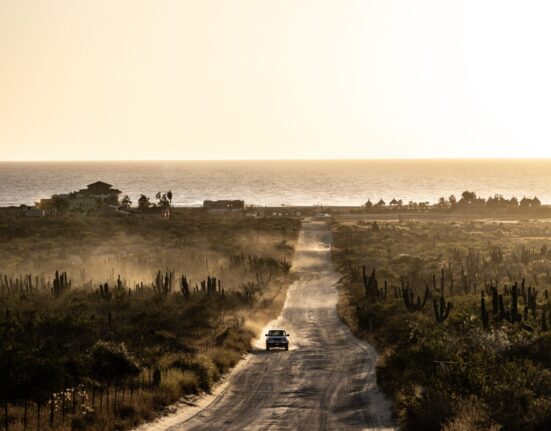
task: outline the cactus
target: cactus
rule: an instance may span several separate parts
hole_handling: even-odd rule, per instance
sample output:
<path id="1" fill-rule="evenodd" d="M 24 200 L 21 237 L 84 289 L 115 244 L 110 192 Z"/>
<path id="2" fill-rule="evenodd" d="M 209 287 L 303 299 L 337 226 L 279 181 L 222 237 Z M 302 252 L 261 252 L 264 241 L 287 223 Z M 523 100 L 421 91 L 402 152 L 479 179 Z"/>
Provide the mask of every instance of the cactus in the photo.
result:
<path id="1" fill-rule="evenodd" d="M 402 296 L 407 310 L 411 312 L 420 311 L 423 309 L 427 301 L 429 293 L 428 287 L 426 286 L 423 300 L 421 300 L 420 296 L 417 296 L 417 301 L 414 301 L 414 294 L 413 289 L 410 289 L 409 284 L 406 287 L 402 286 Z"/>
<path id="2" fill-rule="evenodd" d="M 363 281 L 365 292 L 365 297 L 372 299 L 386 301 L 387 297 L 388 286 L 386 280 L 384 283 L 384 289 L 379 289 L 377 280 L 376 275 L 376 271 L 377 270 L 373 269 L 369 277 L 367 276 L 366 269 L 365 265 L 362 267 Z"/>
<path id="3" fill-rule="evenodd" d="M 484 291 L 482 291 L 481 294 L 480 308 L 481 312 L 481 318 L 484 330 L 489 330 L 489 314 L 487 310 L 486 311 L 485 298 Z"/>
<path id="4" fill-rule="evenodd" d="M 444 295 L 441 295 L 439 301 L 433 298 L 433 307 L 436 321 L 439 323 L 443 323 L 448 317 L 452 307 L 452 303 L 447 301 L 447 305 L 445 301 Z"/>
<path id="5" fill-rule="evenodd" d="M 504 320 L 509 320 L 509 316 L 508 313 L 506 313 L 504 305 L 503 296 L 504 295 L 500 294 L 498 296 L 499 309 L 498 310 L 498 319 L 497 317 L 498 322 L 500 322 Z"/>
<path id="6" fill-rule="evenodd" d="M 154 292 L 158 295 L 163 296 L 167 296 L 172 290 L 173 272 L 166 271 L 164 277 L 160 270 L 158 271 L 155 278 L 153 286 Z"/>
<path id="7" fill-rule="evenodd" d="M 517 283 L 515 283 L 512 288 L 512 303 L 510 315 L 510 321 L 511 323 L 520 322 L 521 318 L 521 316 L 518 311 L 518 287 Z"/>
<path id="8" fill-rule="evenodd" d="M 180 284 L 181 291 L 184 297 L 187 298 L 190 296 L 190 292 L 189 285 L 187 279 L 185 275 L 182 275 L 181 281 Z"/>
<path id="9" fill-rule="evenodd" d="M 499 297 L 497 289 L 497 284 L 496 282 L 496 286 L 491 286 L 492 300 L 492 316 L 494 321 L 498 321 L 499 319 Z"/>
<path id="10" fill-rule="evenodd" d="M 533 288 L 529 287 L 527 291 L 527 299 L 526 304 L 529 310 L 530 310 L 533 317 L 536 318 L 537 300 L 537 292 L 535 288 Z"/>
<path id="11" fill-rule="evenodd" d="M 57 270 L 55 273 L 52 290 L 51 289 L 52 294 L 55 298 L 59 298 L 63 293 L 70 289 L 71 285 L 71 281 L 69 281 L 66 272 L 62 272 L 61 275 Z"/>
<path id="12" fill-rule="evenodd" d="M 100 284 L 99 289 L 99 293 L 102 299 L 107 300 L 105 301 L 110 301 L 112 296 L 112 292 L 110 291 L 108 283 L 107 283 L 102 284 L 104 285 Z"/>

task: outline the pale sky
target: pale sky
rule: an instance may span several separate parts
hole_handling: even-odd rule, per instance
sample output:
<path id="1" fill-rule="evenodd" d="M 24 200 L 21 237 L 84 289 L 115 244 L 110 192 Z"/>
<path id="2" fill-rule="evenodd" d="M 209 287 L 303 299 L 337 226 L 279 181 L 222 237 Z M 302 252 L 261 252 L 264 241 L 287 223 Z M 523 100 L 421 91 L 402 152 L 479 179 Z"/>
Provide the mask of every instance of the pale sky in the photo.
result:
<path id="1" fill-rule="evenodd" d="M 551 157 L 551 1 L 525 1 L 298 0 L 154 0 L 0 0 L 0 160 L 202 159 L 387 158 Z"/>

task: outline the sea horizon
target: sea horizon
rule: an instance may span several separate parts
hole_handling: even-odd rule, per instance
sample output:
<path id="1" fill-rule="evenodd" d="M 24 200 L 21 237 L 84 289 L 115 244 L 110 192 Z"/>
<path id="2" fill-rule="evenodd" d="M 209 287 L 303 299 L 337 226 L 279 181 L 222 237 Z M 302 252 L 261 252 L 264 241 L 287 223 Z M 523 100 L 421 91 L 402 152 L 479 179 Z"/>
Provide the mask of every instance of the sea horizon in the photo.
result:
<path id="1" fill-rule="evenodd" d="M 199 206 L 206 199 L 243 199 L 247 205 L 264 205 L 269 206 L 292 205 L 359 206 L 367 201 L 401 199 L 406 203 L 410 201 L 435 203 L 440 197 L 459 196 L 464 190 L 470 190 L 485 198 L 499 193 L 507 198 L 514 196 L 518 198 L 536 196 L 545 204 L 551 204 L 551 191 L 547 185 L 551 183 L 551 159 L 386 159 L 352 160 L 343 159 L 265 160 L 158 160 L 62 161 L 0 162 L 0 206 L 32 205 L 39 199 L 78 190 L 95 181 L 105 181 L 129 195 L 133 203 L 143 193 L 153 200 L 156 192 L 173 190 L 175 206 Z"/>

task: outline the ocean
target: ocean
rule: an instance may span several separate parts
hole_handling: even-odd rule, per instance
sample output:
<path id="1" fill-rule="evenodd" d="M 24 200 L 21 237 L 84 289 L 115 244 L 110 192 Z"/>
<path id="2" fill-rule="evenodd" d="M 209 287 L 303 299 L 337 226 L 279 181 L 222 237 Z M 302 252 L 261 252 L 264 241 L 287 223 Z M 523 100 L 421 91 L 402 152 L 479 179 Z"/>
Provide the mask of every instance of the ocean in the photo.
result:
<path id="1" fill-rule="evenodd" d="M 153 200 L 156 192 L 172 190 L 174 206 L 198 206 L 206 199 L 243 199 L 248 204 L 277 206 L 282 205 L 325 205 L 358 206 L 370 199 L 375 202 L 382 198 L 388 202 L 393 199 L 436 202 L 440 196 L 459 195 L 465 190 L 472 190 L 484 198 L 498 193 L 508 197 L 537 196 L 544 204 L 551 204 L 551 160 L 392 160 L 256 161 L 186 161 L 68 162 L 0 162 L 0 207 L 24 204 L 31 205 L 36 201 L 56 193 L 66 193 L 84 188 L 87 184 L 100 180 L 108 183 L 128 194 L 134 203 L 142 192 Z"/>

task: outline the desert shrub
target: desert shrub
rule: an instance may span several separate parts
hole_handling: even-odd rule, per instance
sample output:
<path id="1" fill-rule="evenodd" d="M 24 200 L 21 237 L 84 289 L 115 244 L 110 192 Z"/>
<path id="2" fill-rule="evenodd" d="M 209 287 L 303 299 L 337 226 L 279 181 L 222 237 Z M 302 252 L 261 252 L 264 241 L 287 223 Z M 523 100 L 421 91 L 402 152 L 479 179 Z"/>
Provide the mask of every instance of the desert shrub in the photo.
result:
<path id="1" fill-rule="evenodd" d="M 199 355 L 195 357 L 182 355 L 177 355 L 169 359 L 171 360 L 171 366 L 182 371 L 190 371 L 197 377 L 199 389 L 209 393 L 215 381 L 219 378 L 220 374 L 218 367 L 215 364 L 207 355 Z"/>
<path id="2" fill-rule="evenodd" d="M 209 357 L 216 366 L 219 372 L 222 374 L 226 372 L 231 368 L 235 366 L 241 357 L 240 353 L 233 350 L 222 348 L 215 348 L 208 351 L 206 355 Z"/>
<path id="3" fill-rule="evenodd" d="M 197 394 L 199 391 L 199 387 L 200 383 L 198 378 L 193 372 L 189 371 L 184 371 L 179 381 L 180 391 L 183 394 Z"/>
<path id="4" fill-rule="evenodd" d="M 185 371 L 175 368 L 170 368 L 164 372 L 159 389 L 161 391 L 165 391 L 171 394 L 172 398 L 176 399 L 182 395 L 194 393 L 198 393 L 199 387 L 199 379 L 197 375 L 191 371 Z"/>
<path id="5" fill-rule="evenodd" d="M 216 340 L 218 344 L 227 349 L 231 349 L 240 352 L 244 352 L 250 349 L 251 341 L 255 335 L 251 329 L 244 327 L 233 327 L 225 330 Z"/>

